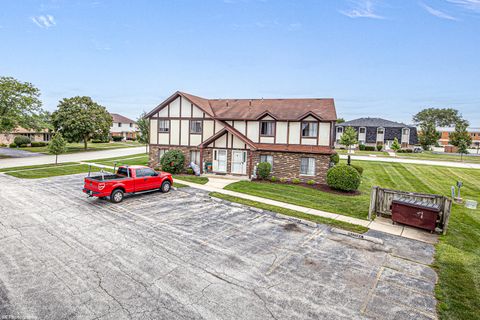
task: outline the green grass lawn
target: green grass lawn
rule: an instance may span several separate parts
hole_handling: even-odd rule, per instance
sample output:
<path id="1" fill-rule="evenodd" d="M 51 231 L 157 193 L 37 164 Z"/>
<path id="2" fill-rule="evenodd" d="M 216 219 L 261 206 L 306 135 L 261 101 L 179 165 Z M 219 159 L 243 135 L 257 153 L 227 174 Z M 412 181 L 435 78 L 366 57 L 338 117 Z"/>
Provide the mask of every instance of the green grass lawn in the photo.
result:
<path id="1" fill-rule="evenodd" d="M 35 169 L 42 168 L 56 167 L 72 165 L 73 164 L 79 164 L 75 162 L 68 162 L 66 163 L 59 163 L 58 165 L 52 164 L 34 165 L 28 166 L 12 167 L 8 168 L 4 168 L 0 169 L 0 172 L 16 171 L 21 170 Z"/>
<path id="2" fill-rule="evenodd" d="M 32 169 L 17 171 L 9 171 L 5 173 L 18 178 L 31 179 L 45 178 L 48 177 L 66 175 L 81 173 L 85 173 L 89 171 L 89 165 L 83 165 L 79 164 L 77 165 L 66 165 L 50 166 L 36 169 Z"/>
<path id="3" fill-rule="evenodd" d="M 241 204 L 283 214 L 289 216 L 293 217 L 307 220 L 312 221 L 318 223 L 325 224 L 351 231 L 359 233 L 363 233 L 369 230 L 368 228 L 361 226 L 345 222 L 313 215 L 298 211 L 276 206 L 241 198 L 220 193 L 214 192 L 209 193 L 210 196 Z"/>
<path id="4" fill-rule="evenodd" d="M 202 177 L 191 175 L 174 175 L 172 176 L 174 179 L 186 181 L 199 184 L 205 184 L 210 180 L 206 177 Z"/>
<path id="5" fill-rule="evenodd" d="M 241 181 L 228 186 L 225 189 L 241 192 L 272 199 L 333 212 L 341 213 L 360 218 L 366 218 L 368 213 L 370 188 L 375 185 L 388 188 L 425 193 L 432 193 L 450 195 L 450 186 L 455 185 L 457 180 L 463 181 L 462 195 L 466 199 L 472 199 L 480 202 L 480 170 L 421 165 L 393 163 L 384 163 L 364 161 L 353 162 L 364 167 L 363 181 L 360 188 L 362 195 L 353 197 L 331 194 L 299 186 L 272 184 Z M 480 209 L 474 210 L 467 209 L 460 205 L 454 204 L 446 237 L 442 235 L 436 251 L 434 266 L 439 274 L 439 281 L 436 288 L 436 295 L 439 301 L 438 309 L 441 319 L 479 319 L 480 293 Z"/>
<path id="6" fill-rule="evenodd" d="M 122 165 L 147 165 L 148 161 L 148 155 L 143 153 L 139 154 L 137 154 L 125 156 L 117 157 L 102 159 L 98 159 L 86 161 L 84 162 L 95 163 L 114 167 L 115 162 L 117 162 L 117 166 Z"/>
<path id="7" fill-rule="evenodd" d="M 389 156 L 388 152 L 380 151 L 369 151 L 355 150 L 353 154 L 351 155 L 359 155 L 366 156 L 373 155 L 380 156 L 378 157 L 384 156 L 388 157 Z M 341 155 L 348 155 L 348 154 L 347 150 L 341 149 L 335 149 L 336 152 Z"/>
<path id="8" fill-rule="evenodd" d="M 473 156 L 475 155 L 467 156 L 462 157 L 458 155 L 445 153 L 446 154 L 437 154 L 430 151 L 425 151 L 421 153 L 397 153 L 397 158 L 414 159 L 423 160 L 446 161 L 458 162 L 475 163 L 480 163 L 480 156 Z"/>
<path id="9" fill-rule="evenodd" d="M 129 141 L 127 142 L 121 142 L 99 143 L 88 143 L 86 151 L 83 144 L 84 143 L 71 143 L 67 144 L 67 153 L 72 153 L 88 151 L 95 151 L 113 149 L 133 147 L 138 147 L 143 145 L 139 143 L 134 141 Z M 48 146 L 42 147 L 31 147 L 20 148 L 18 149 L 31 152 L 42 153 L 48 153 Z"/>

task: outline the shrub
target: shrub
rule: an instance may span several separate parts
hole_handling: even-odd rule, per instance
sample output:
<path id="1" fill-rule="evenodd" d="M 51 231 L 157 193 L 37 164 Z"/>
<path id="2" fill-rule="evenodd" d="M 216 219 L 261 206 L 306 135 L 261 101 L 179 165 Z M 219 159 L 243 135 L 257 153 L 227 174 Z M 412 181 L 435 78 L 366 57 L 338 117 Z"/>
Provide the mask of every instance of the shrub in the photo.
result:
<path id="1" fill-rule="evenodd" d="M 191 168 L 187 168 L 186 171 L 187 174 L 193 175 L 194 174 L 194 170 Z"/>
<path id="2" fill-rule="evenodd" d="M 330 161 L 335 164 L 335 165 L 339 163 L 340 159 L 339 155 L 336 153 L 332 154 L 330 157 Z"/>
<path id="3" fill-rule="evenodd" d="M 292 178 L 292 183 L 295 184 L 299 184 L 301 182 L 300 179 L 296 178 L 294 178 L 293 180 Z"/>
<path id="4" fill-rule="evenodd" d="M 123 140 L 123 137 L 121 136 L 112 136 L 112 140 L 115 142 L 119 142 Z"/>
<path id="5" fill-rule="evenodd" d="M 351 168 L 352 166 L 360 175 L 361 177 L 363 174 L 364 168 L 360 166 L 351 164 Z"/>
<path id="6" fill-rule="evenodd" d="M 309 185 L 314 185 L 316 182 L 313 180 L 308 180 L 307 183 Z"/>
<path id="7" fill-rule="evenodd" d="M 382 151 L 383 147 L 383 145 L 379 144 L 376 146 L 377 151 Z"/>
<path id="8" fill-rule="evenodd" d="M 365 149 L 363 150 L 368 151 L 374 151 L 377 149 L 373 146 L 365 146 Z"/>
<path id="9" fill-rule="evenodd" d="M 328 170 L 327 175 L 327 183 L 331 188 L 343 191 L 352 191 L 357 190 L 361 182 L 361 177 L 359 173 L 356 169 L 351 166 L 345 165 L 338 165 Z"/>
<path id="10" fill-rule="evenodd" d="M 283 183 L 287 182 L 287 178 L 286 178 L 283 177 L 278 180 L 282 183 Z"/>
<path id="11" fill-rule="evenodd" d="M 185 157 L 183 153 L 181 151 L 177 150 L 168 150 L 162 157 L 160 161 L 161 165 L 162 171 L 168 172 L 174 174 L 182 172 L 184 165 Z"/>
<path id="12" fill-rule="evenodd" d="M 3 143 L 0 143 L 0 147 L 6 147 L 7 145 Z"/>
<path id="13" fill-rule="evenodd" d="M 105 142 L 100 139 L 93 139 L 91 142 L 95 144 L 98 143 L 103 143 Z"/>
<path id="14" fill-rule="evenodd" d="M 257 172 L 258 176 L 262 179 L 266 179 L 270 174 L 271 170 L 271 164 L 267 162 L 262 162 L 258 164 L 257 168 Z"/>
<path id="15" fill-rule="evenodd" d="M 360 144 L 359 146 L 359 150 L 364 151 L 366 150 L 366 146 L 364 144 Z"/>
<path id="16" fill-rule="evenodd" d="M 270 178 L 271 182 L 276 182 L 278 180 L 277 177 L 273 176 Z"/>
<path id="17" fill-rule="evenodd" d="M 402 149 L 400 150 L 396 151 L 399 153 L 413 153 L 413 149 Z"/>
<path id="18" fill-rule="evenodd" d="M 10 143 L 9 146 L 11 148 L 15 148 L 18 146 L 14 143 Z"/>
<path id="19" fill-rule="evenodd" d="M 31 147 L 43 147 L 47 145 L 47 142 L 31 142 Z"/>
<path id="20" fill-rule="evenodd" d="M 16 136 L 14 139 L 14 143 L 17 145 L 27 145 L 31 143 L 31 141 L 28 137 L 24 136 Z"/>

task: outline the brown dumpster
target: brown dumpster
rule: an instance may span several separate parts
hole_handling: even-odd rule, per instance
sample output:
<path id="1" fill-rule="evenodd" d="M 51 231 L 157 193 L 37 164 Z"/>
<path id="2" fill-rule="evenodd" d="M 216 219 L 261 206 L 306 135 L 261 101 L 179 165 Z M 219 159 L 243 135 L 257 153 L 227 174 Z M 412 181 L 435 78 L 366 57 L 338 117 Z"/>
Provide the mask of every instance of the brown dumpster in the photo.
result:
<path id="1" fill-rule="evenodd" d="M 403 197 L 400 197 L 392 200 L 392 219 L 394 223 L 398 222 L 399 223 L 424 229 L 434 232 L 439 218 L 440 206 L 432 202 L 415 200 Z"/>

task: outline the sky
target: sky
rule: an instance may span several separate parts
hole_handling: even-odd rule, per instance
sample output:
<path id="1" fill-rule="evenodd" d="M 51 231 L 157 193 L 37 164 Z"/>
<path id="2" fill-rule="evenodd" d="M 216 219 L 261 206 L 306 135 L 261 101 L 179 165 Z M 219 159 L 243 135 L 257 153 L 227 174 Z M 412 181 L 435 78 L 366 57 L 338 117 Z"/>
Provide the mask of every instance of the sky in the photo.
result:
<path id="1" fill-rule="evenodd" d="M 184 91 L 207 98 L 335 98 L 338 116 L 348 120 L 360 117 L 380 117 L 411 124 L 413 114 L 426 107 L 457 108 L 472 126 L 480 127 L 480 0 L 158 0 L 115 1 L 93 0 L 0 0 L 0 76 L 11 76 L 21 81 L 31 82 L 40 89 L 44 108 L 53 112 L 62 98 L 83 95 L 90 96 L 110 111 L 135 119 L 144 111 L 149 111 L 177 90 Z"/>

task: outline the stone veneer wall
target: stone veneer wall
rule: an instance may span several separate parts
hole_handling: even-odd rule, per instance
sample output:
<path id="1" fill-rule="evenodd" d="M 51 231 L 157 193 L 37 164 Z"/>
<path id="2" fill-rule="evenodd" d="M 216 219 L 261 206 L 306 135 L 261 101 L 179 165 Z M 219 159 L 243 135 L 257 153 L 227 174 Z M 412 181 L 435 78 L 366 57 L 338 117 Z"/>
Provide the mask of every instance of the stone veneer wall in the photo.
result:
<path id="1" fill-rule="evenodd" d="M 178 150 L 182 151 L 185 157 L 185 168 L 187 168 L 191 161 L 190 156 L 190 151 L 193 150 L 198 150 L 199 152 L 199 148 L 193 147 L 188 147 L 170 146 L 172 147 L 164 146 L 150 146 L 149 158 L 148 165 L 153 168 L 155 168 L 159 167 L 159 151 L 160 149 L 171 150 Z"/>
<path id="2" fill-rule="evenodd" d="M 273 155 L 273 166 L 271 176 L 274 176 L 278 178 L 283 178 L 290 179 L 297 178 L 306 183 L 309 180 L 313 180 L 319 183 L 326 183 L 326 175 L 329 168 L 330 160 L 330 155 L 313 154 L 305 153 L 275 152 L 259 151 L 255 151 L 253 157 L 253 166 L 260 162 L 260 155 Z M 315 158 L 315 176 L 300 176 L 300 165 L 302 157 Z"/>

